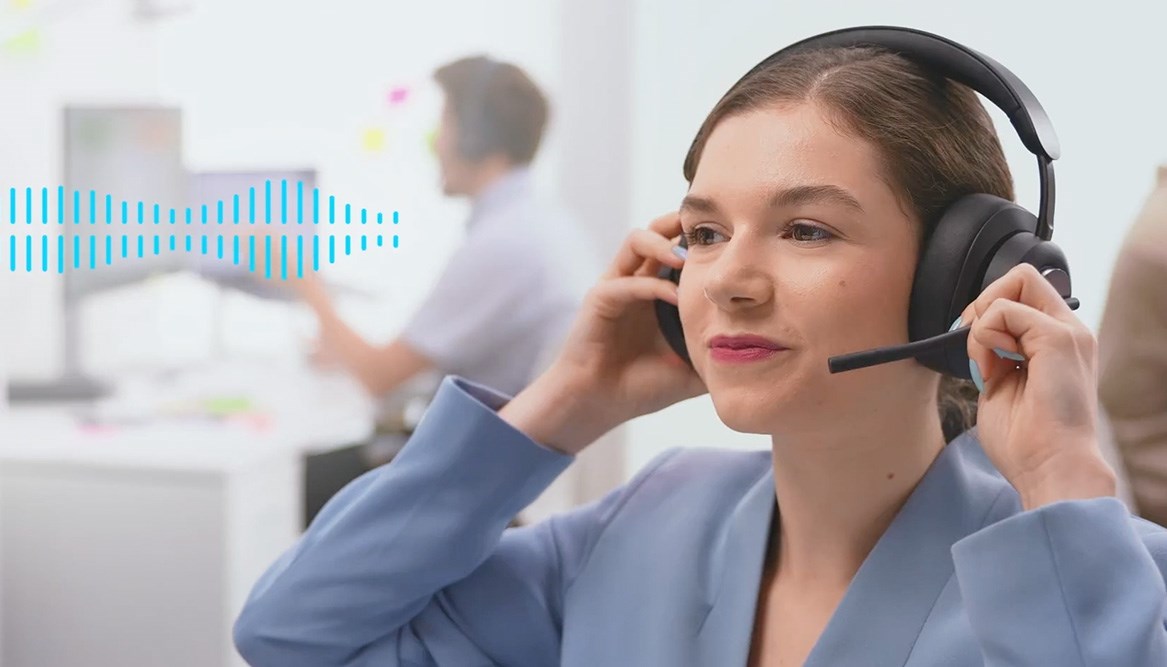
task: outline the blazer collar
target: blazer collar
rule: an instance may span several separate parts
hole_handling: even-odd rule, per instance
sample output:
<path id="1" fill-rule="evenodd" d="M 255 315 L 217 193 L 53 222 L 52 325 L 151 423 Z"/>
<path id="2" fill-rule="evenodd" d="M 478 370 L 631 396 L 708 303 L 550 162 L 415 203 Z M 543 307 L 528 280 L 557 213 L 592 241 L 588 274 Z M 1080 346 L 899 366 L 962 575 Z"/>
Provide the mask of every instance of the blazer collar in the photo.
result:
<path id="1" fill-rule="evenodd" d="M 950 546 L 988 523 L 996 500 L 1013 490 L 989 463 L 971 431 L 951 442 L 938 456 L 859 569 L 808 658 L 806 667 L 849 665 L 904 665 L 938 596 L 954 572 Z M 730 514 L 727 530 L 713 547 L 710 609 L 697 634 L 698 664 L 745 665 L 748 660 L 766 548 L 775 505 L 773 473 L 768 455 L 764 471 Z"/>

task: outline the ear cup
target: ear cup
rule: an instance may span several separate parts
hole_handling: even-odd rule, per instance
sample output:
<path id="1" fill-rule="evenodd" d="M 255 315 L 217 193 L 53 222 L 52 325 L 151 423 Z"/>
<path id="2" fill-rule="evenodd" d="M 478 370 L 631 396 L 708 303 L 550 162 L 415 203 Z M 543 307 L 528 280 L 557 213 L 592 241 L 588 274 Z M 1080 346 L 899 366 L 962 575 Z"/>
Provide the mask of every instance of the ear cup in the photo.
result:
<path id="1" fill-rule="evenodd" d="M 490 126 L 485 117 L 485 111 L 479 107 L 469 113 L 467 118 L 459 123 L 458 136 L 458 151 L 460 155 L 468 160 L 475 161 L 482 160 L 497 149 L 497 142 L 492 137 Z"/>
<path id="2" fill-rule="evenodd" d="M 1036 267 L 1064 299 L 1073 295 L 1067 258 L 1061 248 L 1051 241 L 1042 240 L 1034 234 L 1019 233 L 1006 240 L 994 254 L 984 277 L 982 290 L 1017 265 L 1027 263 Z"/>
<path id="3" fill-rule="evenodd" d="M 946 332 L 963 309 L 975 296 L 974 291 L 981 287 L 976 272 L 983 267 L 994 244 L 1023 229 L 1025 212 L 1004 199 L 986 194 L 973 194 L 960 198 L 943 211 L 921 251 L 914 280 L 909 313 L 909 340 L 917 341 Z M 961 351 L 955 346 L 919 356 L 920 362 L 931 369 L 969 379 L 968 367 L 960 368 L 957 358 Z M 977 257 L 972 254 L 975 245 L 985 257 Z M 1028 229 L 1033 228 L 1031 218 Z"/>
<path id="4" fill-rule="evenodd" d="M 459 154 L 471 161 L 481 160 L 500 148 L 494 129 L 495 125 L 487 107 L 487 94 L 498 70 L 502 67 L 502 63 L 483 56 L 481 63 L 481 70 L 467 93 L 466 102 L 462 107 L 462 115 L 458 119 L 458 137 L 457 146 Z"/>
<path id="5" fill-rule="evenodd" d="M 670 346 L 682 359 L 692 367 L 692 361 L 687 350 L 678 307 L 665 301 L 657 299 L 654 303 L 655 311 L 661 333 Z M 659 278 L 671 281 L 679 285 L 681 270 L 665 265 L 658 273 Z M 681 247 L 687 248 L 686 238 L 682 235 L 680 243 Z"/>
<path id="6" fill-rule="evenodd" d="M 957 200 L 943 212 L 920 256 L 912 292 L 909 317 L 909 338 L 914 341 L 944 333 L 983 289 L 1022 262 L 1029 262 L 1041 269 L 1049 270 L 1052 277 L 1066 285 L 1065 296 L 1069 296 L 1069 273 L 1064 254 L 1057 246 L 1036 236 L 1036 217 L 1024 208 L 1001 198 L 986 194 L 972 194 Z M 956 344 L 920 357 L 919 361 L 932 370 L 970 380 L 967 351 L 965 344 Z"/>

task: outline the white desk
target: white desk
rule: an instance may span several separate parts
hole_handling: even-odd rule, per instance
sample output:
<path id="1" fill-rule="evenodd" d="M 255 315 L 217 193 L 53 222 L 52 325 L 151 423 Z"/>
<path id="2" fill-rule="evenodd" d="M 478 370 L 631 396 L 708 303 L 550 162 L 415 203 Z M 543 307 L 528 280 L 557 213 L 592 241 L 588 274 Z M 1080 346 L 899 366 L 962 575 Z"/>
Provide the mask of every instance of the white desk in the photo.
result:
<path id="1" fill-rule="evenodd" d="M 366 437 L 372 430 L 371 408 L 355 385 L 341 377 L 322 378 L 291 369 L 238 369 L 180 378 L 162 392 L 173 396 L 191 396 L 208 389 L 264 388 L 268 395 L 255 399 L 267 408 L 267 418 L 229 421 L 144 419 L 131 402 L 103 411 L 122 423 L 115 426 L 80 425 L 69 408 L 14 408 L 0 438 L 0 576 L 3 667 L 210 667 L 243 665 L 231 643 L 231 625 L 255 579 L 297 538 L 301 526 L 304 454 L 346 445 Z"/>

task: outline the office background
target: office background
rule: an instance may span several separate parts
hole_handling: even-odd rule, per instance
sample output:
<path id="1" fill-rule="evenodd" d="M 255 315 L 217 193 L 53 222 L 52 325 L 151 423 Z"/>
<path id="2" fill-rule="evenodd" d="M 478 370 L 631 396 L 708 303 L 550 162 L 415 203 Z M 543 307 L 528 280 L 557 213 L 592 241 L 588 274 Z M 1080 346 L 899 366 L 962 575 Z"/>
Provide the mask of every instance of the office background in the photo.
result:
<path id="1" fill-rule="evenodd" d="M 438 100 L 427 76 L 436 64 L 467 52 L 489 52 L 527 68 L 552 97 L 555 116 L 536 168 L 539 180 L 551 189 L 607 253 L 627 230 L 676 205 L 684 191 L 679 164 L 698 124 L 722 92 L 748 67 L 783 44 L 828 28 L 867 23 L 902 24 L 939 32 L 984 51 L 1016 71 L 1047 106 L 1065 150 L 1058 163 L 1057 238 L 1071 258 L 1085 322 L 1098 325 L 1110 268 L 1125 229 L 1167 155 L 1167 127 L 1158 116 L 1167 105 L 1167 89 L 1154 83 L 1164 65 L 1157 30 L 1167 12 L 1159 3 L 1132 0 L 1072 6 L 987 0 L 946 5 L 908 0 L 875 5 L 857 0 L 831 2 L 679 1 L 597 2 L 522 0 L 396 4 L 200 0 L 161 6 L 156 15 L 129 0 L 11 0 L 2 14 L 8 43 L 0 59 L 0 81 L 9 92 L 0 129 L 0 182 L 19 185 L 56 183 L 61 164 L 59 106 L 66 101 L 97 103 L 149 102 L 180 106 L 184 117 L 184 151 L 194 169 L 314 164 L 323 190 L 382 209 L 406 213 L 401 251 L 357 254 L 327 269 L 338 279 L 374 291 L 376 297 L 345 303 L 345 314 L 370 336 L 390 337 L 455 245 L 465 205 L 442 199 L 434 186 L 437 171 L 422 138 L 433 126 Z M 212 298 L 200 285 L 177 278 L 141 289 L 184 295 L 183 299 L 154 298 L 168 305 L 131 333 L 97 323 L 89 330 L 101 339 L 95 364 L 117 365 L 130 353 L 159 363 L 198 358 L 215 334 L 205 313 Z M 59 362 L 59 277 L 17 273 L 3 276 L 10 303 L 4 334 L 9 375 L 51 374 Z M 755 438 L 726 432 L 702 398 L 629 425 L 628 473 L 662 447 L 678 441 L 752 446 Z M 291 355 L 310 333 L 294 309 L 240 297 L 229 304 L 223 333 L 235 349 L 258 355 Z M 1023 204 L 1036 202 L 1036 178 L 1029 156 L 997 110 L 993 109 Z M 401 110 L 388 109 L 384 97 L 396 86 L 409 87 L 414 97 Z"/>
<path id="2" fill-rule="evenodd" d="M 975 2 L 694 0 L 448 0 L 413 3 L 283 0 L 0 0 L 0 187 L 55 186 L 62 178 L 64 105 L 159 105 L 182 110 L 182 157 L 191 171 L 314 169 L 321 190 L 374 210 L 401 211 L 401 248 L 357 253 L 323 269 L 340 292 L 342 313 L 373 340 L 390 340 L 425 294 L 460 238 L 466 204 L 441 198 L 427 136 L 436 125 L 441 95 L 429 78 L 435 66 L 468 53 L 488 53 L 524 67 L 549 94 L 554 116 L 534 171 L 537 179 L 587 232 L 606 259 L 627 232 L 677 205 L 685 190 L 680 163 L 700 122 L 722 93 L 751 65 L 787 43 L 823 30 L 859 24 L 907 25 L 943 34 L 985 52 L 1017 73 L 1045 105 L 1061 140 L 1055 238 L 1069 255 L 1084 321 L 1097 328 L 1115 255 L 1126 229 L 1167 158 L 1167 95 L 1161 39 L 1167 6 L 1149 0 L 1073 3 L 980 0 Z M 179 371 L 218 360 L 251 369 L 300 359 L 314 331 L 303 306 L 219 288 L 194 274 L 162 275 L 85 301 L 82 363 L 96 372 Z M 0 273 L 0 374 L 12 378 L 49 378 L 61 370 L 64 329 L 62 277 L 52 273 Z M 766 447 L 764 437 L 731 432 L 718 421 L 707 396 L 632 421 L 610 445 L 620 462 L 600 484 L 618 484 L 664 448 L 680 445 Z M 1031 158 L 997 109 L 992 108 L 1023 205 L 1036 206 L 1037 184 Z M 8 267 L 7 242 L 0 244 L 0 267 Z"/>

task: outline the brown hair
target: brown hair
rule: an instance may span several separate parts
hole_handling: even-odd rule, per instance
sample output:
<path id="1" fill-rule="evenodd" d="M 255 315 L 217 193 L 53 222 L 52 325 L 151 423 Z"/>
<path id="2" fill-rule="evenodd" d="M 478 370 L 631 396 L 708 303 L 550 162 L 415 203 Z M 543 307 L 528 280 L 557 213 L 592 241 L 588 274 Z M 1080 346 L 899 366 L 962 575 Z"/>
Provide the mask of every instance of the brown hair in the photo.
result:
<path id="1" fill-rule="evenodd" d="M 822 106 L 835 126 L 876 146 L 884 177 L 920 225 L 920 243 L 927 241 L 943 209 L 965 194 L 984 192 L 1013 201 L 1014 195 L 1010 172 L 992 122 L 973 90 L 926 69 L 898 55 L 874 47 L 853 47 L 801 52 L 778 59 L 738 82 L 714 107 L 696 135 L 684 163 L 684 177 L 692 184 L 704 146 L 716 125 L 726 117 L 786 102 L 814 102 Z M 975 423 L 978 392 L 971 382 L 944 375 L 939 386 L 938 407 L 946 440 L 951 440 Z"/>
<path id="2" fill-rule="evenodd" d="M 480 158 L 493 153 L 504 153 L 515 165 L 529 164 L 534 158 L 540 145 L 549 114 L 549 106 L 545 95 L 524 71 L 512 64 L 494 61 L 484 56 L 462 58 L 435 70 L 434 78 L 446 95 L 448 107 L 458 122 L 460 146 L 474 146 L 473 150 L 465 151 L 470 158 Z"/>

